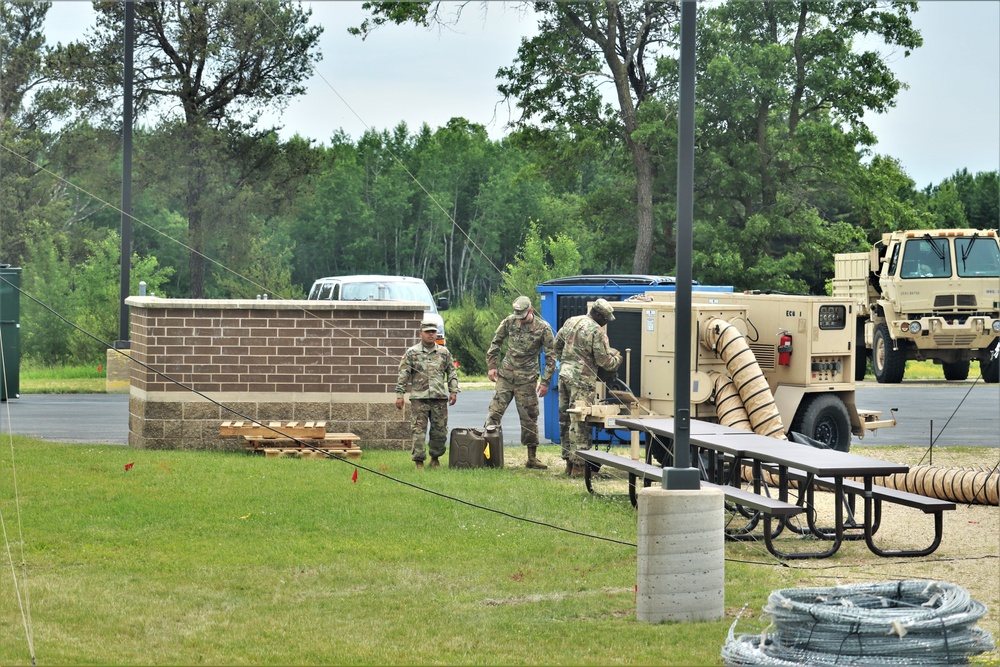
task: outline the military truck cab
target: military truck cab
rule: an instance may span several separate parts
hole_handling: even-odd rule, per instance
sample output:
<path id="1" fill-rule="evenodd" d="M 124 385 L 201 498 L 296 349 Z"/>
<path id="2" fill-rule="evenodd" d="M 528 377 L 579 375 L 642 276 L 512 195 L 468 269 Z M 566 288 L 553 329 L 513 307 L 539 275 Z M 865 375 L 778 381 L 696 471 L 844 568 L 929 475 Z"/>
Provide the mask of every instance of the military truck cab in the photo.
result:
<path id="1" fill-rule="evenodd" d="M 907 360 L 932 360 L 942 365 L 946 380 L 963 380 L 968 377 L 970 361 L 978 359 L 985 382 L 997 382 L 1000 365 L 995 356 L 1000 336 L 1000 243 L 994 230 L 914 230 L 889 233 L 866 254 L 860 253 L 837 255 L 834 288 L 834 296 L 851 295 L 859 299 L 858 337 L 871 352 L 876 379 L 880 382 L 894 383 L 902 381 Z"/>

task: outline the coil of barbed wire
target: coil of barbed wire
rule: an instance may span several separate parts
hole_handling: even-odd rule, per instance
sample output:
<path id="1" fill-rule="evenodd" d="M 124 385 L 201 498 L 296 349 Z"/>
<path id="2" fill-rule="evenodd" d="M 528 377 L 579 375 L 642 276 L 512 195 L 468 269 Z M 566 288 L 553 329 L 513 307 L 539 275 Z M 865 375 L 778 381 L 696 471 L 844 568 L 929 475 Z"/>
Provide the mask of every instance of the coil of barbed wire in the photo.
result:
<path id="1" fill-rule="evenodd" d="M 829 588 L 786 589 L 772 592 L 764 611 L 770 615 L 773 626 L 761 634 L 736 634 L 734 622 L 722 654 L 728 665 L 924 665 L 966 664 L 968 657 L 994 649 L 993 639 L 989 633 L 973 625 L 986 614 L 986 607 L 957 585 L 932 581 L 900 581 L 859 584 Z"/>

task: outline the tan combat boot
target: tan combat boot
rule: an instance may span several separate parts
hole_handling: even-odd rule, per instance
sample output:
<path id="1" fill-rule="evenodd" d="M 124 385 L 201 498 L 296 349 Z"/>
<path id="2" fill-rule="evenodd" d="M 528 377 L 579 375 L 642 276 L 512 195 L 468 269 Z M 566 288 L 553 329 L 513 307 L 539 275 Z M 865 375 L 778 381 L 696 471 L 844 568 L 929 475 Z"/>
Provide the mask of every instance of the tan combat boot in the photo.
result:
<path id="1" fill-rule="evenodd" d="M 424 469 L 424 465 L 423 461 L 415 461 L 415 466 L 417 470 L 422 470 Z"/>
<path id="2" fill-rule="evenodd" d="M 571 476 L 573 469 L 573 465 L 571 459 L 564 459 L 565 463 L 565 469 L 564 474 L 567 476 Z"/>
<path id="3" fill-rule="evenodd" d="M 528 455 L 526 467 L 530 469 L 546 469 L 549 467 L 536 458 L 537 447 L 533 446 L 527 446 Z"/>
<path id="4" fill-rule="evenodd" d="M 572 478 L 581 478 L 585 476 L 586 469 L 584 468 L 589 464 L 584 461 L 578 461 L 573 464 L 571 475 Z"/>
<path id="5" fill-rule="evenodd" d="M 431 458 L 430 467 L 433 468 L 439 468 L 440 466 L 439 458 L 437 457 L 433 457 Z"/>

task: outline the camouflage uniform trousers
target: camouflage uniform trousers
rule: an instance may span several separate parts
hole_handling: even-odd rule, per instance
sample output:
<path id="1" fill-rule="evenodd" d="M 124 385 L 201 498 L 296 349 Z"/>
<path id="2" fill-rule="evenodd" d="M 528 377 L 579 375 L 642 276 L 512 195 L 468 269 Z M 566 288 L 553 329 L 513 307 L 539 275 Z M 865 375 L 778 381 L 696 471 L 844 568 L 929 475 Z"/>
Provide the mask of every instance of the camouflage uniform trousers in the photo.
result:
<path id="1" fill-rule="evenodd" d="M 425 436 L 429 424 L 430 428 L 429 441 L 429 452 L 431 457 L 441 457 L 446 453 L 448 409 L 448 399 L 410 399 L 411 412 L 412 452 L 411 458 L 415 462 L 423 462 L 425 458 Z"/>
<path id="2" fill-rule="evenodd" d="M 497 377 L 495 392 L 488 409 L 488 417 L 486 425 L 500 425 L 502 417 L 512 400 L 514 400 L 518 411 L 521 428 L 521 444 L 530 447 L 537 447 L 539 443 L 538 428 L 539 405 L 536 390 L 537 383 L 533 381 L 526 383 L 515 384 L 502 377 Z"/>
<path id="3" fill-rule="evenodd" d="M 566 411 L 580 401 L 587 406 L 593 405 L 596 399 L 596 394 L 593 382 L 576 383 L 558 378 L 559 404 L 560 435 L 563 459 L 581 461 L 572 455 L 578 449 L 591 449 L 591 425 L 587 422 L 577 420 Z"/>

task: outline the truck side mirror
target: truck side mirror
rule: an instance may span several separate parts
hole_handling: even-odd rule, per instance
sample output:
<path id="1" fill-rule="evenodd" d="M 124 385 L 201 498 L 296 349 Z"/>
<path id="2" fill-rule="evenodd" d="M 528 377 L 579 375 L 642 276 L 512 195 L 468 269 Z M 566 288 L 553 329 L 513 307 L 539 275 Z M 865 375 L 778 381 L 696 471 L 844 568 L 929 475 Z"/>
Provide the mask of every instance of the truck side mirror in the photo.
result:
<path id="1" fill-rule="evenodd" d="M 449 309 L 449 301 L 447 297 L 439 297 L 437 301 L 437 306 L 438 310 L 443 311 Z"/>

